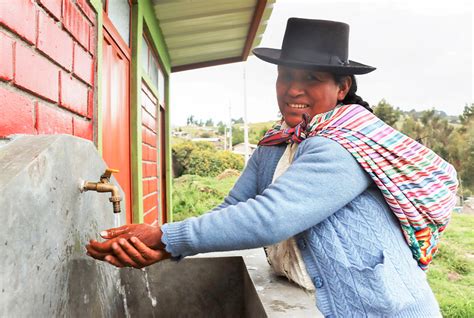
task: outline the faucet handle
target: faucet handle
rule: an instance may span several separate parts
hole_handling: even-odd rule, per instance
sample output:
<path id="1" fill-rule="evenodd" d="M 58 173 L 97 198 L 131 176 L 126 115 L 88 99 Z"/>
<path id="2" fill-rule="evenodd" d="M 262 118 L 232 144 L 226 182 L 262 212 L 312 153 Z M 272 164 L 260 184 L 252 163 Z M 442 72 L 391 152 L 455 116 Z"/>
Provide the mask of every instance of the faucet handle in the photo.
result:
<path id="1" fill-rule="evenodd" d="M 111 177 L 113 173 L 119 173 L 119 170 L 117 169 L 107 168 L 101 177 L 101 179 L 104 178 L 110 179 L 110 177 Z"/>

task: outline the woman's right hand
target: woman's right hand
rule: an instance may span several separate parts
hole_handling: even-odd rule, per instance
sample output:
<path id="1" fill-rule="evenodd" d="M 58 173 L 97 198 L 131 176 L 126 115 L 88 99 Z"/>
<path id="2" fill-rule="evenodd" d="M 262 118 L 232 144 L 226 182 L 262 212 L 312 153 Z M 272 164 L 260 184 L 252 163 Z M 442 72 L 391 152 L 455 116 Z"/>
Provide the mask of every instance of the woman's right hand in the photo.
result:
<path id="1" fill-rule="evenodd" d="M 121 267 L 127 267 L 142 268 L 171 257 L 171 255 L 163 249 L 151 249 L 137 238 L 132 236 L 128 241 L 122 238 L 119 239 L 118 244 L 113 242 L 112 246 L 113 254 L 106 255 L 104 259 L 110 264 L 120 268 Z"/>
<path id="2" fill-rule="evenodd" d="M 164 250 L 165 246 L 161 242 L 162 232 L 160 226 L 152 226 L 144 224 L 132 224 L 103 231 L 99 234 L 107 240 L 104 242 L 98 242 L 92 239 L 86 247 L 88 255 L 96 259 L 106 261 L 115 266 L 120 267 L 130 267 L 141 268 L 171 257 L 171 255 Z"/>

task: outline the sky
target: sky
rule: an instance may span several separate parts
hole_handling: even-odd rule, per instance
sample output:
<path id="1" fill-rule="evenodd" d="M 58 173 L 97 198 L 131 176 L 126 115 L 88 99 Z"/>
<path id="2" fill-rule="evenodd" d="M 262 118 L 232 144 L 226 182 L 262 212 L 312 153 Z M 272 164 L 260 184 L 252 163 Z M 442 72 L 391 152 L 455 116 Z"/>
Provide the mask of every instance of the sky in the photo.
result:
<path id="1" fill-rule="evenodd" d="M 473 37 L 474 29 L 472 0 L 324 0 L 277 0 L 259 47 L 280 48 L 288 18 L 295 17 L 341 21 L 350 24 L 349 59 L 376 67 L 376 71 L 366 75 L 358 76 L 358 95 L 374 106 L 382 99 L 403 110 L 422 110 L 434 108 L 453 116 L 461 114 L 465 105 L 474 102 L 473 92 L 474 88 Z M 247 118 L 249 122 L 258 122 L 278 119 L 278 111 L 275 90 L 276 66 L 251 56 L 244 62 L 175 73 L 171 74 L 170 96 L 171 112 L 171 122 L 173 126 L 185 125 L 188 117 L 192 115 L 198 119 L 228 122 L 230 117 L 237 118 L 244 116 L 244 89 L 247 89 Z M 244 88 L 244 72 L 246 80 Z"/>

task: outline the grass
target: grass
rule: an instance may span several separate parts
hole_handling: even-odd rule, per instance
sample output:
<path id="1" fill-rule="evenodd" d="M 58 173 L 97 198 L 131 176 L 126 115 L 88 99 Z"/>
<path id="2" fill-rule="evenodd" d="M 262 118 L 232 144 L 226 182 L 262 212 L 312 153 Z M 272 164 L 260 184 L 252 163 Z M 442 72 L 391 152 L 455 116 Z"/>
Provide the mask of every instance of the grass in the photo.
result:
<path id="1" fill-rule="evenodd" d="M 229 177 L 221 180 L 211 177 L 203 177 L 192 175 L 184 175 L 173 180 L 173 221 L 179 221 L 192 216 L 198 216 L 210 210 L 221 203 L 234 184 L 238 177 Z"/>
<path id="2" fill-rule="evenodd" d="M 450 224 L 442 237 L 441 242 L 440 249 L 428 271 L 428 280 L 436 296 L 441 308 L 443 316 L 456 318 L 467 317 L 474 317 L 474 215 L 466 215 L 454 213 Z"/>
<path id="3" fill-rule="evenodd" d="M 440 305 L 443 316 L 449 318 L 474 317 L 474 215 L 466 215 L 454 213 L 451 222 L 441 239 L 441 246 L 431 265 L 427 275 L 430 284 Z M 238 177 L 231 177 L 220 180 L 214 178 L 185 175 L 174 180 L 173 203 L 174 220 L 179 221 L 188 217 L 200 215 L 221 203 L 224 197 L 230 190 Z"/>

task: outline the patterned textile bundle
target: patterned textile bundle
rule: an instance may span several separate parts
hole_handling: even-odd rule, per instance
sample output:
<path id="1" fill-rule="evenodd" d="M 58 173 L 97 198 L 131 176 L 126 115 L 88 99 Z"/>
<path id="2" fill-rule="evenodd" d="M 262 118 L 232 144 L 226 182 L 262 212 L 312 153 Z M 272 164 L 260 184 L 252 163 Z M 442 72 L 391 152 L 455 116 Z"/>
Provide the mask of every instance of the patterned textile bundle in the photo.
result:
<path id="1" fill-rule="evenodd" d="M 455 204 L 458 184 L 455 168 L 445 161 L 431 150 L 386 124 L 365 108 L 356 104 L 341 105 L 328 112 L 316 115 L 308 125 L 306 116 L 303 122 L 292 128 L 281 129 L 281 124 L 276 125 L 265 134 L 259 145 L 268 146 L 295 142 L 299 143 L 305 139 L 314 136 L 321 136 L 336 141 L 349 151 L 370 176 L 381 191 L 387 203 L 399 220 L 406 240 L 421 269 L 426 270 L 437 250 L 440 234 L 445 228 L 450 219 L 451 211 Z"/>

